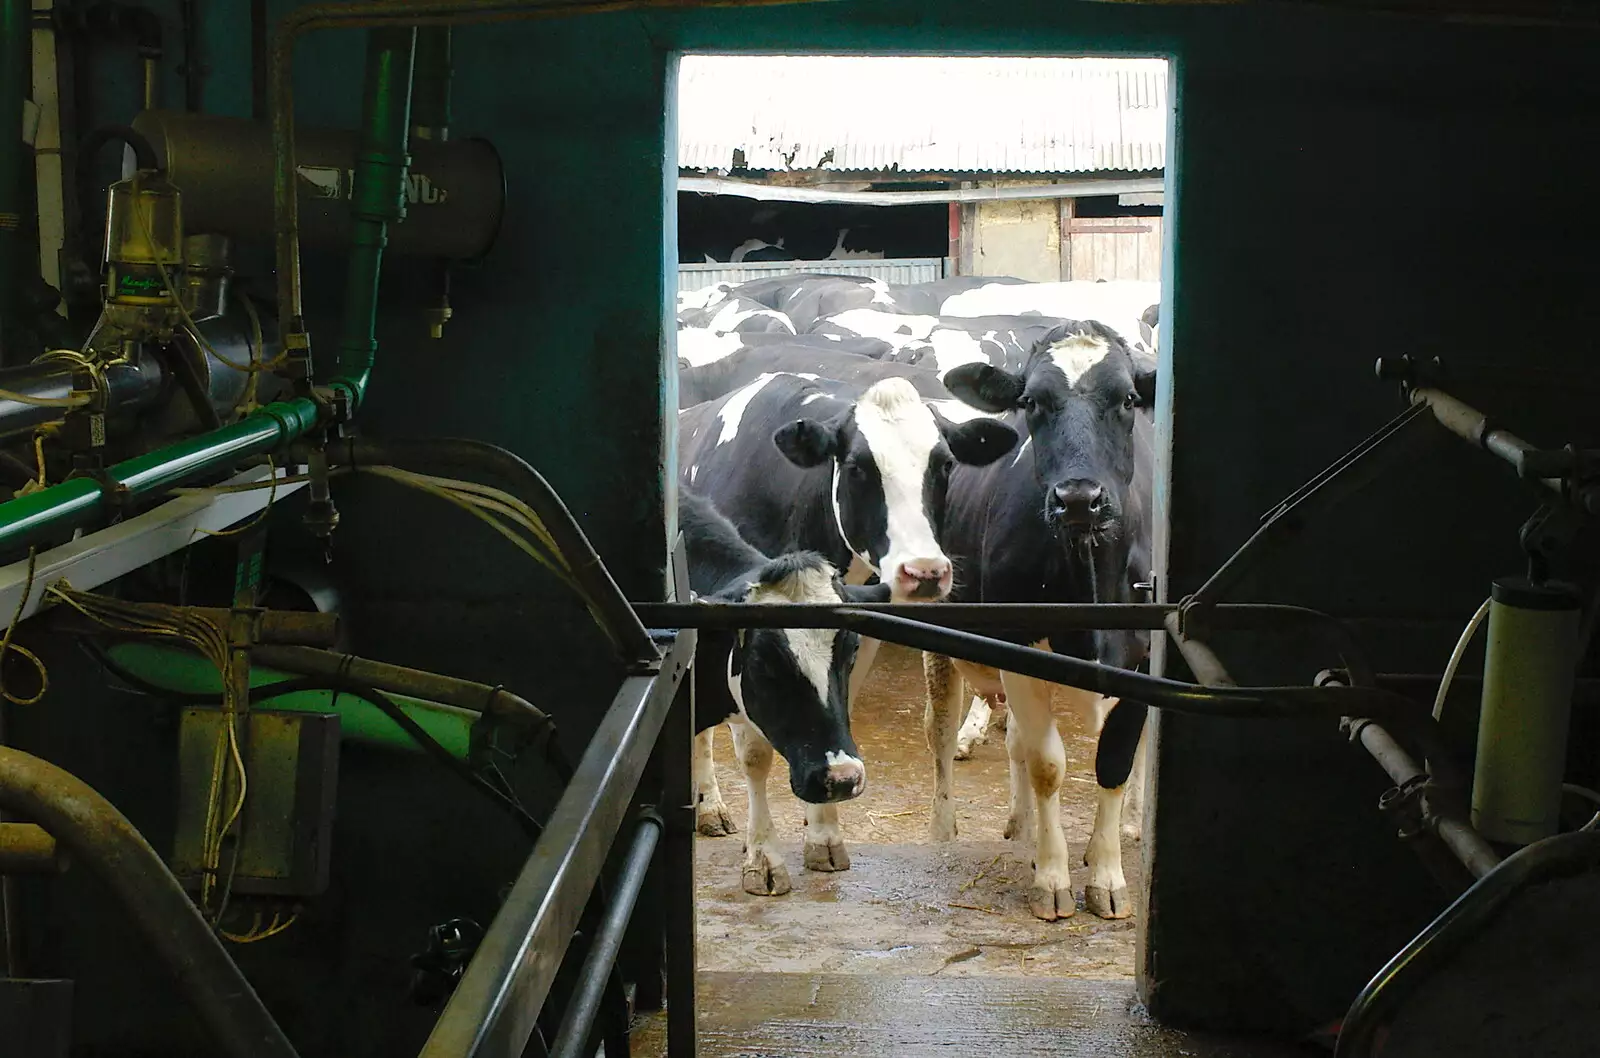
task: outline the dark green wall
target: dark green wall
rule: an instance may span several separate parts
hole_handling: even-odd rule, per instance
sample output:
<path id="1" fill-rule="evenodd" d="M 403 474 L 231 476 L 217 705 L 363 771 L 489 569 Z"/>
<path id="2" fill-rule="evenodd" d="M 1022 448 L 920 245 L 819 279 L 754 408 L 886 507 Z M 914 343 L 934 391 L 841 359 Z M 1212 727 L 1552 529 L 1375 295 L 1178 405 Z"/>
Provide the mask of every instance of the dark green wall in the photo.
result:
<path id="1" fill-rule="evenodd" d="M 1164 383 L 1174 397 L 1169 596 L 1192 590 L 1253 528 L 1260 513 L 1399 409 L 1393 389 L 1370 378 L 1378 353 L 1433 353 L 1493 369 L 1492 379 L 1460 388 L 1537 441 L 1596 440 L 1578 395 L 1598 380 L 1585 348 L 1600 309 L 1591 291 L 1591 252 L 1600 228 L 1581 196 L 1595 130 L 1597 40 L 1571 31 L 1459 26 L 1287 8 L 1249 11 L 1098 4 L 885 0 L 683 15 L 622 14 L 575 22 L 467 28 L 457 32 L 457 133 L 489 136 L 506 158 L 510 201 L 503 240 L 480 270 L 458 274 L 445 340 L 428 342 L 414 313 L 428 286 L 408 265 L 387 271 L 381 353 L 364 428 L 375 434 L 461 434 L 506 444 L 539 465 L 567 498 L 630 595 L 659 591 L 663 551 L 663 411 L 677 402 L 662 381 L 663 262 L 672 258 L 666 172 L 670 54 L 682 50 L 1172 54 L 1177 64 L 1173 286 Z M 1294 1033 L 1337 1015 L 1369 974 L 1438 908 L 1438 897 L 1375 812 L 1381 775 L 1325 725 L 1164 718 L 1147 937 L 1151 1009 L 1174 1019 Z M 615 674 L 576 610 L 523 561 L 463 518 L 377 484 L 342 489 L 335 567 L 352 589 L 360 650 L 516 687 L 555 712 L 578 747 L 615 684 Z M 1434 671 L 1492 576 L 1518 569 L 1513 531 L 1533 505 L 1499 466 L 1457 444 L 1394 473 L 1313 531 L 1244 592 L 1354 615 L 1381 668 Z M 373 969 L 369 987 L 319 1014 L 305 985 L 297 1028 L 335 1053 L 357 1054 L 326 1019 L 378 1020 L 395 1003 L 393 958 L 449 901 L 345 902 L 350 920 L 323 955 Z M 479 833 L 430 816 L 410 835 L 385 829 L 406 892 L 438 891 L 471 865 L 506 870 Z M 349 124 L 357 114 L 361 37 L 343 32 L 307 41 L 296 69 L 303 119 Z M 1331 659 L 1294 642 L 1236 636 L 1217 643 L 1240 679 L 1304 681 Z M 217 20 L 210 96 L 234 109 L 247 105 L 248 47 Z M 338 261 L 307 261 L 316 348 L 331 357 Z M 386 846 L 368 841 L 340 872 L 345 892 L 381 876 Z M 345 816 L 359 828 L 389 785 L 357 768 Z"/>

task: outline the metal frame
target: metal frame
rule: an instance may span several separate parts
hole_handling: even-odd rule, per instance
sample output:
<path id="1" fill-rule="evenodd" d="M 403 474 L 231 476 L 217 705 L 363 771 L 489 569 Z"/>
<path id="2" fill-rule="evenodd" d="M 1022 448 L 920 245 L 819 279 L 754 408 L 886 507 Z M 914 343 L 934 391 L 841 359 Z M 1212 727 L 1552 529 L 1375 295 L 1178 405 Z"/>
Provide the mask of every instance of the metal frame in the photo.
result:
<path id="1" fill-rule="evenodd" d="M 38 554 L 32 589 L 18 619 L 27 618 L 38 612 L 45 587 L 65 577 L 78 589 L 92 589 L 193 544 L 198 533 L 223 529 L 267 507 L 272 490 L 264 488 L 237 492 L 196 492 L 171 500 L 149 511 Z M 28 562 L 19 561 L 0 568 L 0 612 L 15 614 L 27 579 Z M 255 484 L 269 480 L 269 470 L 258 467 L 229 479 L 224 485 Z M 306 486 L 304 480 L 279 484 L 275 490 L 278 500 Z M 280 477 L 296 474 L 299 468 L 283 467 L 278 472 Z"/>
<path id="2" fill-rule="evenodd" d="M 504 904 L 499 911 L 420 1053 L 424 1058 L 519 1058 L 535 1029 L 537 1019 L 604 862 L 690 668 L 697 636 L 691 629 L 668 634 L 668 647 L 658 666 L 627 677 L 600 724 Z M 669 849 L 675 835 L 668 828 L 669 860 L 681 860 L 681 849 Z M 680 708 L 674 727 L 687 719 Z M 682 745 L 682 731 L 672 737 Z M 675 934 L 669 929 L 669 952 Z M 586 1035 L 588 1025 L 574 1029 Z"/>

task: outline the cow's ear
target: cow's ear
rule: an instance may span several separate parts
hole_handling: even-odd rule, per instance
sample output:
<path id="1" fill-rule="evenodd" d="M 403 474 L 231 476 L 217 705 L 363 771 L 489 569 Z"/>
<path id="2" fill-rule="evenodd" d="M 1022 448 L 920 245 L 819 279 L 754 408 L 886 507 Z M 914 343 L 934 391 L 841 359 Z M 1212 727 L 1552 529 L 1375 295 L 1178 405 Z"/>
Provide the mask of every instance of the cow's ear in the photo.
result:
<path id="1" fill-rule="evenodd" d="M 841 584 L 840 589 L 844 600 L 848 603 L 882 603 L 890 601 L 892 590 L 890 584 L 880 582 L 866 585 L 855 585 Z"/>
<path id="2" fill-rule="evenodd" d="M 946 387 L 956 398 L 973 407 L 986 412 L 998 413 L 1010 410 L 1016 406 L 1024 391 L 1024 380 L 1019 376 L 988 364 L 970 363 L 953 368 L 945 374 L 943 380 Z"/>
<path id="3" fill-rule="evenodd" d="M 1138 394 L 1140 406 L 1146 409 L 1154 408 L 1157 377 L 1157 368 L 1154 361 L 1141 356 L 1132 356 L 1134 390 Z"/>
<path id="4" fill-rule="evenodd" d="M 1010 425 L 988 418 L 976 418 L 958 425 L 951 425 L 941 422 L 940 429 L 953 456 L 958 462 L 972 466 L 986 466 L 1013 450 L 1018 441 L 1018 435 Z"/>
<path id="5" fill-rule="evenodd" d="M 831 426 L 808 419 L 797 419 L 778 429 L 773 436 L 773 442 L 789 461 L 799 467 L 809 469 L 820 465 L 833 457 L 837 447 L 837 433 Z"/>

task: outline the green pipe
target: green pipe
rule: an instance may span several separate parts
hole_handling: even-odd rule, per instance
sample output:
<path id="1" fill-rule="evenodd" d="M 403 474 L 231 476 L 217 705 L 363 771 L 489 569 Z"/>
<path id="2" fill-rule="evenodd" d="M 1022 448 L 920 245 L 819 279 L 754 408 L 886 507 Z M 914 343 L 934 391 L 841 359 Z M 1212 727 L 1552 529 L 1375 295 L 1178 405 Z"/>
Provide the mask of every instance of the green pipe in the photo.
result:
<path id="1" fill-rule="evenodd" d="M 345 391 L 351 415 L 358 409 L 365 393 L 375 357 L 377 305 L 382 260 L 389 224 L 403 220 L 417 29 L 413 27 L 372 30 L 368 39 L 361 139 L 351 197 L 353 224 L 342 327 L 335 374 L 330 386 Z"/>
<path id="2" fill-rule="evenodd" d="M 262 709 L 339 714 L 342 737 L 351 741 L 409 751 L 419 751 L 418 744 L 377 707 L 350 694 L 324 690 L 302 690 L 260 701 L 256 707 Z M 107 650 L 116 663 L 146 682 L 182 694 L 216 694 L 220 700 L 222 682 L 217 669 L 207 661 L 186 651 L 144 643 L 119 643 Z M 418 725 L 456 757 L 467 759 L 473 725 L 482 714 L 402 695 L 388 694 Z M 253 665 L 249 679 L 251 687 L 301 678 L 295 674 Z"/>
<path id="3" fill-rule="evenodd" d="M 24 102 L 29 90 L 31 27 L 31 0 L 0 0 L 0 119 L 3 132 L 0 136 L 0 339 L 13 336 L 20 302 L 18 295 L 22 250 L 27 243 L 23 230 L 23 217 L 28 212 L 24 199 L 22 172 L 24 154 L 20 131 Z"/>
<path id="4" fill-rule="evenodd" d="M 268 452 L 309 432 L 317 424 L 319 408 L 312 400 L 302 398 L 270 404 L 228 427 L 170 445 L 110 467 L 106 473 L 108 489 L 129 500 L 148 496 L 244 458 Z M 64 532 L 89 521 L 105 505 L 105 493 L 93 478 L 76 478 L 0 505 L 0 552 L 23 547 L 53 533 Z"/>

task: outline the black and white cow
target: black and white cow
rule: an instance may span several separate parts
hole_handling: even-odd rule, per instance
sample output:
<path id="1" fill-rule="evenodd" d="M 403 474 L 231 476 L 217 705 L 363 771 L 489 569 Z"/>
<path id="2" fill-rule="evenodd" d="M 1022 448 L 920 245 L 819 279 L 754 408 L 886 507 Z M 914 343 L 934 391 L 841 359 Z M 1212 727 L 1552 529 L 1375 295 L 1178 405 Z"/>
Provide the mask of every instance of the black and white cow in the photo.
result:
<path id="1" fill-rule="evenodd" d="M 997 461 L 1017 445 L 1016 430 L 988 417 L 956 425 L 937 412 L 906 379 L 891 378 L 865 386 L 780 374 L 761 377 L 728 395 L 680 412 L 680 485 L 703 493 L 731 519 L 744 538 L 766 553 L 816 550 L 858 584 L 876 574 L 896 601 L 938 601 L 952 588 L 952 564 L 940 541 L 950 474 L 958 464 L 977 466 Z M 807 806 L 808 841 L 844 852 L 835 810 L 829 807 Z M 879 643 L 863 638 L 850 683 L 851 702 L 870 668 Z M 709 768 L 709 739 L 696 744 L 701 774 Z M 849 860 L 811 861 L 815 869 L 843 869 Z"/>
<path id="2" fill-rule="evenodd" d="M 1024 285 L 1026 281 L 1010 277 L 960 276 L 914 284 L 890 285 L 889 297 L 904 313 L 939 316 L 942 312 L 945 301 L 956 294 L 983 287 L 999 285 Z"/>
<path id="3" fill-rule="evenodd" d="M 864 387 L 885 378 L 905 378 L 925 399 L 946 400 L 951 397 L 935 371 L 797 343 L 771 343 L 743 349 L 721 360 L 695 367 L 679 367 L 679 408 L 685 409 L 730 393 L 754 381 L 762 375 L 784 373 L 812 379 L 826 379 Z"/>
<path id="4" fill-rule="evenodd" d="M 952 474 L 943 540 L 961 567 L 953 602 L 1130 602 L 1135 582 L 1146 579 L 1150 566 L 1151 438 L 1155 367 L 1135 358 L 1117 332 L 1096 323 L 1067 324 L 1037 345 L 1021 372 L 975 363 L 947 373 L 946 384 L 961 400 L 1027 431 L 1027 439 L 1014 456 L 980 468 L 960 467 Z M 1011 812 L 1005 836 L 1037 842 L 1030 906 L 1036 916 L 1050 921 L 1075 911 L 1058 798 L 1066 758 L 1051 710 L 1051 684 L 929 654 L 924 658 L 930 699 L 924 724 L 935 759 L 936 784 L 930 833 L 935 841 L 956 836 L 951 784 L 961 701 L 961 676 L 982 695 L 1003 695 L 1011 713 L 1006 739 L 1011 765 Z M 1119 835 L 1126 783 L 1142 741 L 1146 706 L 1125 699 L 1109 704 L 1095 759 L 1100 800 L 1087 855 L 1086 906 L 1103 917 L 1124 917 L 1132 912 L 1122 870 Z M 1140 665 L 1148 648 L 1148 634 L 1066 632 L 1012 637 L 1060 652 L 1130 668 Z M 1103 708 L 1099 695 L 1077 690 L 1073 695 L 1085 709 Z"/>
<path id="5" fill-rule="evenodd" d="M 754 629 L 703 632 L 695 656 L 697 741 L 708 741 L 715 725 L 727 719 L 749 791 L 748 834 L 742 871 L 743 889 L 757 895 L 787 893 L 792 885 L 775 837 L 765 790 L 775 748 L 788 762 L 791 792 L 809 805 L 829 805 L 858 796 L 865 787 L 866 770 L 850 731 L 847 689 L 860 642 L 853 632 L 826 630 Z M 704 601 L 747 603 L 843 603 L 887 600 L 888 586 L 845 586 L 833 566 L 815 552 L 792 551 L 773 558 L 750 546 L 710 502 L 690 489 L 679 489 L 679 524 L 685 539 L 692 591 Z M 805 862 L 831 862 L 831 849 L 815 846 L 809 833 Z M 697 786 L 709 782 L 715 805 L 721 803 L 714 772 L 696 776 Z M 722 806 L 723 833 L 733 830 Z M 841 844 L 837 855 L 847 867 Z"/>
<path id="6" fill-rule="evenodd" d="M 797 332 L 809 332 L 817 321 L 851 309 L 874 307 L 894 309 L 887 284 L 880 280 L 856 276 L 840 276 L 803 273 L 751 281 L 737 287 L 734 292 L 737 296 L 764 304 L 782 313 L 794 323 Z"/>
<path id="7" fill-rule="evenodd" d="M 684 328 L 702 328 L 718 333 L 782 332 L 792 335 L 796 330 L 786 315 L 763 304 L 737 295 L 736 291 L 729 296 L 705 308 L 685 308 L 678 312 L 678 324 Z"/>

